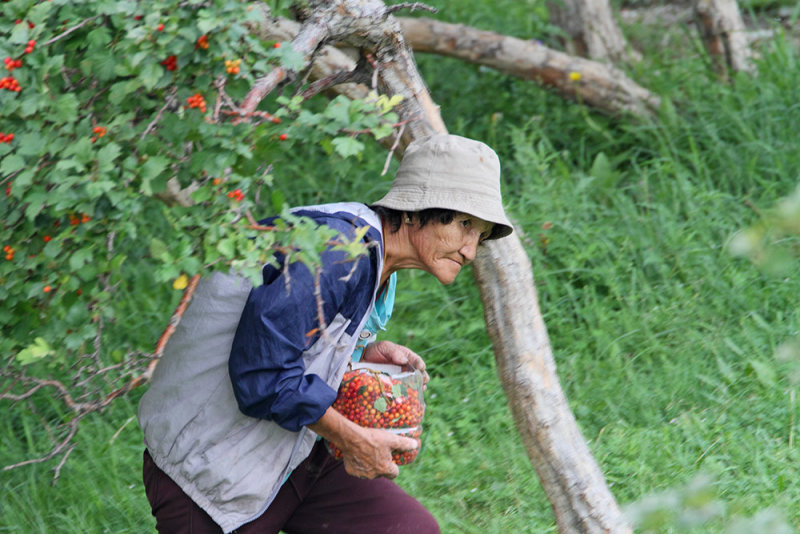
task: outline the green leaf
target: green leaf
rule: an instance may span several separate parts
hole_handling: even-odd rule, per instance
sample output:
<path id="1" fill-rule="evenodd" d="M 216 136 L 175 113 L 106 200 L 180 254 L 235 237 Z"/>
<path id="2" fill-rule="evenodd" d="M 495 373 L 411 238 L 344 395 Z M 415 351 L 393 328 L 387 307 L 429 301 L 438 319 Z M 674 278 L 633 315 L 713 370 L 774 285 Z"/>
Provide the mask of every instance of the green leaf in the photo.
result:
<path id="1" fill-rule="evenodd" d="M 69 262 L 70 270 L 77 271 L 82 268 L 87 261 L 91 258 L 92 254 L 91 250 L 86 248 L 80 248 L 73 253 L 70 257 Z"/>
<path id="2" fill-rule="evenodd" d="M 164 242 L 157 238 L 153 238 L 150 242 L 149 248 L 150 254 L 153 258 L 157 259 L 161 259 L 166 256 L 168 256 L 168 250 L 167 246 Z"/>
<path id="3" fill-rule="evenodd" d="M 386 411 L 388 404 L 386 398 L 382 397 L 377 398 L 373 405 L 376 410 L 381 413 L 383 413 Z"/>
<path id="4" fill-rule="evenodd" d="M 33 221 L 45 204 L 47 196 L 44 192 L 35 192 L 26 197 L 28 204 L 25 210 L 25 214 L 29 221 Z"/>
<path id="5" fill-rule="evenodd" d="M 36 337 L 34 343 L 19 352 L 16 357 L 17 361 L 22 365 L 27 365 L 43 358 L 53 353 L 52 349 L 44 338 L 40 337 Z"/>
<path id="6" fill-rule="evenodd" d="M 20 141 L 16 153 L 22 155 L 31 155 L 36 156 L 44 154 L 46 151 L 46 145 L 48 140 L 47 136 L 43 135 L 40 133 L 31 133 L 33 132 L 24 134 L 19 137 Z"/>
<path id="7" fill-rule="evenodd" d="M 62 122 L 74 122 L 77 117 L 79 102 L 76 96 L 72 93 L 68 93 L 62 96 L 55 102 L 55 111 L 56 119 Z"/>
<path id="8" fill-rule="evenodd" d="M 235 246 L 234 242 L 232 238 L 228 238 L 221 240 L 217 243 L 216 248 L 224 258 L 233 258 L 235 253 Z"/>
<path id="9" fill-rule="evenodd" d="M 21 156 L 12 153 L 3 158 L 2 162 L 0 165 L 0 173 L 4 174 L 8 174 L 12 173 L 21 169 L 25 166 L 25 160 Z"/>
<path id="10" fill-rule="evenodd" d="M 169 162 L 167 158 L 159 156 L 152 156 L 141 166 L 140 173 L 142 181 L 141 189 L 143 193 L 149 196 L 153 194 L 159 187 L 158 184 L 154 184 L 152 183 L 166 168 Z"/>
<path id="11" fill-rule="evenodd" d="M 364 149 L 364 144 L 353 137 L 344 136 L 333 139 L 332 144 L 337 153 L 343 157 L 347 157 L 360 154 Z"/>
<path id="12" fill-rule="evenodd" d="M 115 167 L 114 161 L 119 155 L 121 151 L 121 147 L 117 144 L 112 142 L 102 148 L 98 153 L 97 159 L 99 166 L 99 170 L 102 172 L 107 172 Z"/>
<path id="13" fill-rule="evenodd" d="M 26 170 L 17 175 L 14 181 L 15 188 L 16 187 L 24 189 L 28 187 L 33 183 L 33 179 L 35 175 L 34 170 Z"/>
<path id="14" fill-rule="evenodd" d="M 164 72 L 161 66 L 155 63 L 149 63 L 144 65 L 138 77 L 144 87 L 148 90 L 153 89 L 156 85 Z"/>

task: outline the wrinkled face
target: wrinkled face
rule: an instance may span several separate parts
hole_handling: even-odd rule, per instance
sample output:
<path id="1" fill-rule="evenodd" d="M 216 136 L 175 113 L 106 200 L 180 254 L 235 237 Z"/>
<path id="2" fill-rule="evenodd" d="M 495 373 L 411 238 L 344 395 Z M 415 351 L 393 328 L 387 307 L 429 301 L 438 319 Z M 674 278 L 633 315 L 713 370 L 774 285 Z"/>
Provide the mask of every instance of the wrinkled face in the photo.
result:
<path id="1" fill-rule="evenodd" d="M 493 224 L 473 216 L 459 213 L 447 224 L 431 221 L 421 228 L 416 228 L 410 233 L 409 238 L 416 251 L 423 270 L 433 275 L 443 284 L 450 284 L 455 278 L 463 266 L 472 261 L 475 257 L 478 245 L 491 234 Z"/>

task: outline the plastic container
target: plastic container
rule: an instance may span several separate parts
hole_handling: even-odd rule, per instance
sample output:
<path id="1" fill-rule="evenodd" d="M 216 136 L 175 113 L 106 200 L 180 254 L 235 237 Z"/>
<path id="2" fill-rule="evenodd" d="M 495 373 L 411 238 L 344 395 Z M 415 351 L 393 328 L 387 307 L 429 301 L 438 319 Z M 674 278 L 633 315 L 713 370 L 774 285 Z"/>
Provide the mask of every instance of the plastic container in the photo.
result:
<path id="1" fill-rule="evenodd" d="M 423 396 L 424 378 L 420 371 L 404 372 L 401 367 L 393 365 L 362 363 L 352 363 L 350 369 L 345 373 L 333 407 L 347 418 L 363 427 L 383 429 L 398 434 L 418 439 L 422 432 L 422 421 L 425 409 Z M 419 449 L 409 451 L 393 451 L 393 461 L 398 465 L 405 465 L 412 462 L 417 456 Z M 342 458 L 341 450 L 334 443 L 326 442 L 329 451 L 335 458 Z"/>

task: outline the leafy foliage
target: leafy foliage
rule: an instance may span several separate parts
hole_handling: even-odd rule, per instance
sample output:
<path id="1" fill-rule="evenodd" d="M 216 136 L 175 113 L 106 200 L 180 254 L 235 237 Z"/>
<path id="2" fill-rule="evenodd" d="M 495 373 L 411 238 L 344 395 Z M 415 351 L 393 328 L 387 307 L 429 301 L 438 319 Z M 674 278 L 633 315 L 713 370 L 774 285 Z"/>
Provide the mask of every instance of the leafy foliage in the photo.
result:
<path id="1" fill-rule="evenodd" d="M 0 264 L 1 352 L 18 355 L 16 365 L 26 365 L 47 357 L 64 363 L 92 351 L 103 339 L 102 325 L 114 324 L 133 303 L 116 301 L 115 289 L 136 284 L 135 299 L 154 302 L 167 314 L 175 297 L 165 290 L 174 279 L 178 288 L 190 276 L 208 269 L 236 269 L 256 279 L 274 249 L 302 243 L 303 259 L 310 262 L 330 238 L 290 216 L 268 232 L 254 224 L 251 210 L 266 203 L 275 214 L 285 209 L 282 191 L 274 183 L 273 172 L 303 144 L 320 144 L 334 157 L 358 157 L 364 146 L 357 134 L 387 137 L 397 119 L 385 97 L 352 102 L 337 98 L 327 105 L 307 106 L 302 97 L 280 97 L 265 103 L 249 121 L 238 121 L 236 102 L 244 97 L 256 79 L 278 65 L 298 71 L 305 61 L 289 44 L 263 41 L 251 35 L 247 27 L 265 15 L 253 4 L 225 1 L 150 2 L 118 1 L 81 2 L 16 0 L 3 3 L 0 27 L 0 55 L 17 67 L 9 71 L 20 90 L 0 90 L 0 130 L 7 141 L 0 144 L 0 179 L 6 193 L 0 197 L 4 253 Z M 154 339 L 149 329 L 143 335 L 124 338 L 114 346 L 117 363 L 128 354 L 147 352 Z M 144 279 L 133 278 L 132 273 L 149 273 Z"/>

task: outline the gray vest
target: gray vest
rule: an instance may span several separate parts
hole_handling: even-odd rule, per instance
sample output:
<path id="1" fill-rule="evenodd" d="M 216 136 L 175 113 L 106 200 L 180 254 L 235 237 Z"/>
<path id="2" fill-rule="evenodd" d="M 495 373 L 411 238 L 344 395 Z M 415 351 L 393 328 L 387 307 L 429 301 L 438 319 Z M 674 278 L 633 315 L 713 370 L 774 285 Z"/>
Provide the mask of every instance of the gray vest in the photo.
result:
<path id="1" fill-rule="evenodd" d="M 140 401 L 138 414 L 146 445 L 156 465 L 173 479 L 227 533 L 254 519 L 265 511 L 292 470 L 309 455 L 317 435 L 306 427 L 298 432 L 290 432 L 269 421 L 246 416 L 239 411 L 228 373 L 228 361 L 232 343 L 242 311 L 252 287 L 247 279 L 217 272 L 201 280 L 154 373 L 148 389 Z M 374 301 L 363 317 L 352 319 L 360 321 L 354 336 L 345 333 L 352 320 L 338 314 L 327 326 L 326 333 L 302 354 L 307 374 L 316 374 L 337 390 L 363 327 Z M 341 203 L 299 208 L 330 213 L 346 211 L 360 217 L 379 230 L 381 226 L 378 216 L 361 203 Z M 382 270 L 382 255 L 378 254 L 378 273 Z M 378 292 L 379 277 L 373 295 Z"/>

